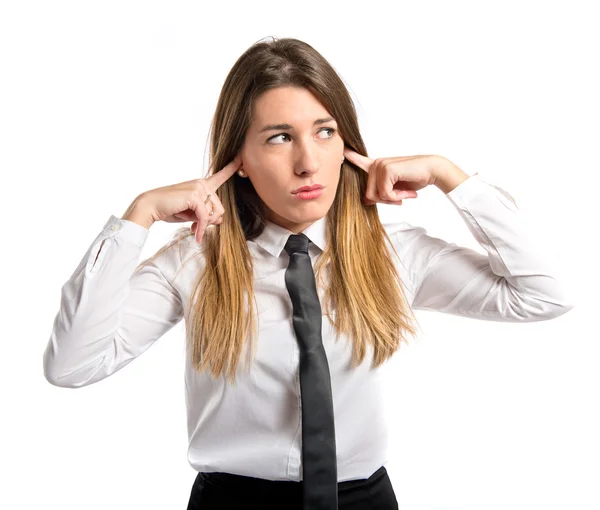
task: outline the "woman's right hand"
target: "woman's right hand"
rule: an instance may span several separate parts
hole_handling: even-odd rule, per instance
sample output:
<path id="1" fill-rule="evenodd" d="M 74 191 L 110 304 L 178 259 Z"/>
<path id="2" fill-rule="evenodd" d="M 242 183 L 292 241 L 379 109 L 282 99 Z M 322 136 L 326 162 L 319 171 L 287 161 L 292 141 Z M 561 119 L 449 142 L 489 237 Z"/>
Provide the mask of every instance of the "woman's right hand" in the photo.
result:
<path id="1" fill-rule="evenodd" d="M 193 221 L 191 229 L 195 233 L 197 241 L 201 243 L 205 230 L 209 224 L 221 224 L 224 209 L 216 193 L 217 189 L 229 179 L 238 169 L 242 160 L 239 154 L 221 170 L 205 179 L 196 179 L 147 191 L 140 196 L 140 200 L 149 210 L 153 222 L 160 221 L 175 223 Z M 210 201 L 205 204 L 207 198 L 210 193 Z M 215 212 L 210 216 L 211 210 Z"/>

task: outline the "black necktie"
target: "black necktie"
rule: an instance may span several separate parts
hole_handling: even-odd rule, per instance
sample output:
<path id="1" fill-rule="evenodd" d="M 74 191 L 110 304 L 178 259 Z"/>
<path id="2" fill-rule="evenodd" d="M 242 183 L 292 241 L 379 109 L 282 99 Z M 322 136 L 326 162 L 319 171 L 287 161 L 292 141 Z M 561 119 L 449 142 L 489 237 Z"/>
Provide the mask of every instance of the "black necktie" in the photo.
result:
<path id="1" fill-rule="evenodd" d="M 330 373 L 321 335 L 322 313 L 316 287 L 315 277 L 308 251 L 309 239 L 305 234 L 292 234 L 284 247 L 290 258 L 288 267 L 285 274 L 285 281 L 293 306 L 293 324 L 300 351 L 300 376 L 302 420 L 303 509 L 308 510 L 337 510 L 338 506 L 337 467 L 334 420 Z"/>

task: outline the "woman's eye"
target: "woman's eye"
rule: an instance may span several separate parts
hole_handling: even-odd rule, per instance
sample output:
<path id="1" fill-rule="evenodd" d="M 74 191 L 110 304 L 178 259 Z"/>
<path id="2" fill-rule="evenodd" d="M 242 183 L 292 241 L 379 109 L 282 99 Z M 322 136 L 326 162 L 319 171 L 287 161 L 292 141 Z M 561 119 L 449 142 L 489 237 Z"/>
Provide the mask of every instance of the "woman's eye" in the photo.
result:
<path id="1" fill-rule="evenodd" d="M 322 128 L 322 129 L 318 131 L 321 132 L 325 130 L 330 132 L 330 136 L 325 139 L 329 139 L 332 138 L 336 130 L 335 128 Z M 289 139 L 289 135 L 286 133 L 281 133 L 271 137 L 266 141 L 269 142 L 274 139 L 280 137 L 288 137 Z M 277 142 L 276 144 L 272 144 L 275 145 L 279 145 Z"/>

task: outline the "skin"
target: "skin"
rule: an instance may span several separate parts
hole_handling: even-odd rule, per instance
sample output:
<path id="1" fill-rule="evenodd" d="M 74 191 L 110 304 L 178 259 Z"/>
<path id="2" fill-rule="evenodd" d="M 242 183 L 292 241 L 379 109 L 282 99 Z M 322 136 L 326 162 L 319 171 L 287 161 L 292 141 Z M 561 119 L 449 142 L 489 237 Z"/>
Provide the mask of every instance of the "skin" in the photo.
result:
<path id="1" fill-rule="evenodd" d="M 315 120 L 332 116 L 308 89 L 286 86 L 267 91 L 255 102 L 255 116 L 246 133 L 244 144 L 240 152 L 242 163 L 240 167 L 251 181 L 256 191 L 265 204 L 267 219 L 297 234 L 319 219 L 326 215 L 333 203 L 339 180 L 344 151 L 344 143 L 337 130 L 337 122 L 333 120 L 313 126 Z M 318 198 L 307 200 L 299 199 L 291 193 L 300 186 L 319 184 L 325 186 Z M 292 129 L 279 129 L 260 132 L 268 124 L 290 124 Z"/>

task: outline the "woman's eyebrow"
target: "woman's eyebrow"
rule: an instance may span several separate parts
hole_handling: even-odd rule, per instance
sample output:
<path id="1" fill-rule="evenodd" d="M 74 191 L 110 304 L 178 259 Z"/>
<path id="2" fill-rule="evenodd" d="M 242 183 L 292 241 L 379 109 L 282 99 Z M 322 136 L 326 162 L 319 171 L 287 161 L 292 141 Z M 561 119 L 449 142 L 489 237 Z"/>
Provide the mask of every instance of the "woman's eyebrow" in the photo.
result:
<path id="1" fill-rule="evenodd" d="M 263 127 L 260 131 L 260 133 L 270 130 L 280 130 L 284 129 L 293 130 L 293 126 L 286 124 L 271 124 Z M 315 125 L 322 124 L 330 121 L 335 120 L 332 116 L 324 118 L 318 119 L 312 124 Z"/>

